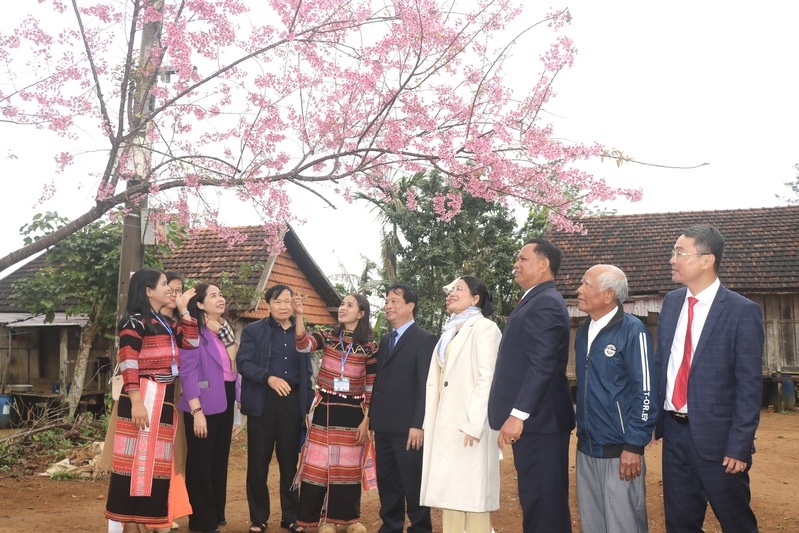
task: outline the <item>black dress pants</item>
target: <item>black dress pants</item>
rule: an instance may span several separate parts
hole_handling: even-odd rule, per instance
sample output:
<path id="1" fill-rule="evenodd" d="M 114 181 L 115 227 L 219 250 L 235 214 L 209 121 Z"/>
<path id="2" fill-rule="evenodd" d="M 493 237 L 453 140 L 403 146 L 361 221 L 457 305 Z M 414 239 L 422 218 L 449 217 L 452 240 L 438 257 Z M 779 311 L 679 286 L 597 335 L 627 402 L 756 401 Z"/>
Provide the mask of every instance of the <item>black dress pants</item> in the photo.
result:
<path id="1" fill-rule="evenodd" d="M 375 432 L 375 459 L 380 506 L 380 517 L 383 523 L 378 533 L 402 533 L 404 529 L 406 509 L 411 524 L 408 533 L 430 533 L 432 529 L 430 507 L 420 506 L 420 495 L 422 468 L 422 450 L 406 450 L 408 433 Z"/>
<path id="2" fill-rule="evenodd" d="M 296 474 L 299 455 L 302 420 L 298 391 L 294 387 L 288 396 L 282 397 L 269 387 L 263 413 L 261 417 L 247 416 L 248 454 L 246 489 L 251 523 L 266 524 L 270 517 L 270 500 L 267 484 L 268 471 L 273 452 L 276 454 L 280 475 L 279 483 L 280 491 L 281 521 L 290 524 L 296 520 L 299 497 L 299 491 L 290 489 Z"/>
<path id="3" fill-rule="evenodd" d="M 189 519 L 189 528 L 198 531 L 212 531 L 225 519 L 228 461 L 230 452 L 235 400 L 235 382 L 224 382 L 228 408 L 222 413 L 206 415 L 208 432 L 206 438 L 196 438 L 193 429 L 194 416 L 187 412 L 183 412 L 187 446 L 186 469 L 186 484 L 193 512 Z"/>

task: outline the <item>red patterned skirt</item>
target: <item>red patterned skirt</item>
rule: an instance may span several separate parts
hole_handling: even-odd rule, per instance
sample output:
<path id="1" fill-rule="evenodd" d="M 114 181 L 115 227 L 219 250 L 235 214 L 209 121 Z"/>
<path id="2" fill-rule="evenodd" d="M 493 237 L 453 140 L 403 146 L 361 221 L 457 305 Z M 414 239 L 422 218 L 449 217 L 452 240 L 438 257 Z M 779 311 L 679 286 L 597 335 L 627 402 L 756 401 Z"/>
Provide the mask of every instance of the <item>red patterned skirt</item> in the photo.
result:
<path id="1" fill-rule="evenodd" d="M 327 523 L 342 524 L 357 523 L 360 518 L 361 483 L 362 477 L 364 446 L 356 444 L 356 430 L 363 420 L 362 398 L 346 397 L 319 391 L 315 399 L 313 408 L 308 418 L 310 428 L 303 449 L 296 479 L 299 483 L 300 497 L 297 524 L 304 527 L 315 527 L 325 513 Z"/>
<path id="2" fill-rule="evenodd" d="M 172 473 L 173 447 L 175 434 L 176 412 L 174 404 L 174 383 L 167 384 L 143 379 L 141 393 L 151 418 L 150 427 L 142 432 L 133 425 L 131 415 L 132 404 L 128 395 L 123 393 L 118 401 L 118 417 L 115 431 L 112 469 L 106 506 L 105 516 L 109 519 L 125 523 L 129 522 L 147 524 L 160 523 L 169 520 L 168 506 L 170 481 Z"/>

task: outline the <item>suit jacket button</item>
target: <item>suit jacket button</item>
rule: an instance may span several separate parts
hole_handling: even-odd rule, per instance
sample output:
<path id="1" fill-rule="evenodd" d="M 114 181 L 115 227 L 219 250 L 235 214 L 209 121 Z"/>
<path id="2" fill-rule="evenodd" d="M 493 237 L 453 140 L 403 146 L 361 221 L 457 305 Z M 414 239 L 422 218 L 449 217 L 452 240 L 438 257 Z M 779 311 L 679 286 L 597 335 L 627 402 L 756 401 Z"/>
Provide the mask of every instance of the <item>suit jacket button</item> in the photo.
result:
<path id="1" fill-rule="evenodd" d="M 446 380 L 444 383 L 445 388 L 447 385 L 448 387 L 448 383 Z"/>

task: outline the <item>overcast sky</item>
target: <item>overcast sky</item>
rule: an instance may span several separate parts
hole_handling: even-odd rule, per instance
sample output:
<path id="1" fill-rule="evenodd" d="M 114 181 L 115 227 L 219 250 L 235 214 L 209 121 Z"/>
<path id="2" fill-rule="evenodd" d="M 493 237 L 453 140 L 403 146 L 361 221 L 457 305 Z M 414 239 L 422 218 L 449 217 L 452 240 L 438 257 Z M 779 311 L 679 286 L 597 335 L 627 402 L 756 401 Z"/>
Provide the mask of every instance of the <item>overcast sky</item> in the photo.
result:
<path id="1" fill-rule="evenodd" d="M 794 81 L 799 43 L 799 2 L 771 1 L 642 2 L 638 0 L 578 0 L 568 2 L 573 20 L 568 32 L 579 50 L 574 68 L 561 74 L 556 83 L 557 98 L 547 106 L 558 137 L 578 143 L 598 142 L 645 163 L 670 166 L 709 165 L 693 170 L 677 170 L 632 164 L 618 168 L 610 162 L 592 164 L 586 168 L 617 186 L 643 188 L 643 201 L 612 205 L 621 213 L 632 213 L 763 207 L 782 204 L 774 195 L 791 195 L 784 183 L 795 178 L 794 164 L 799 163 L 799 104 Z M 42 184 L 48 181 L 50 151 L 35 142 L 18 143 L 14 129 L 0 125 L 0 172 L 8 195 L 0 216 L 5 231 L 0 239 L 0 253 L 5 254 L 22 244 L 17 230 L 36 213 L 54 209 L 71 218 L 91 207 L 92 191 L 61 191 L 51 200 L 37 206 Z M 352 272 L 359 270 L 362 253 L 377 261 L 378 230 L 373 226 L 374 216 L 361 205 L 351 206 L 340 200 L 338 214 L 308 196 L 297 203 L 296 212 L 308 222 L 295 227 L 300 238 L 328 276 L 340 272 L 339 263 Z M 510 86 L 525 84 L 524 73 L 536 65 L 542 48 L 536 47 L 528 55 L 517 49 L 513 64 L 518 65 L 508 79 Z M 231 208 L 225 218 L 230 225 L 258 224 L 239 208 Z M 527 20 L 533 23 L 549 5 L 529 1 Z M 349 239 L 332 238 L 341 230 Z"/>

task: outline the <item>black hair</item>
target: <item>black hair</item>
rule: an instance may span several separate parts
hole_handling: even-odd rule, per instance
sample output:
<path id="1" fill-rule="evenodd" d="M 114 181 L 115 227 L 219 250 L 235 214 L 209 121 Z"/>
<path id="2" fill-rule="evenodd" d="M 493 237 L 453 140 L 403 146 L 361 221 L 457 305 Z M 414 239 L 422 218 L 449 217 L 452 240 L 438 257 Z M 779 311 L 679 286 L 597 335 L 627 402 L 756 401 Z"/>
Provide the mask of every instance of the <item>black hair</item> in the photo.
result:
<path id="1" fill-rule="evenodd" d="M 541 238 L 531 238 L 524 244 L 535 244 L 535 254 L 546 257 L 549 261 L 549 266 L 553 276 L 557 276 L 562 260 L 562 253 L 560 249 L 548 240 Z"/>
<path id="2" fill-rule="evenodd" d="M 353 331 L 353 343 L 358 344 L 364 344 L 373 340 L 374 336 L 373 330 L 370 323 L 370 305 L 368 300 L 365 295 L 357 293 L 351 293 L 346 296 L 353 296 L 356 300 L 360 309 L 363 313 L 363 315 L 358 321 Z M 343 325 L 339 324 L 339 335 L 343 329 Z"/>
<path id="3" fill-rule="evenodd" d="M 467 275 L 460 278 L 468 287 L 471 295 L 480 297 L 475 306 L 481 309 L 483 316 L 487 317 L 493 314 L 494 309 L 493 300 L 493 296 L 483 281 L 474 276 Z"/>
<path id="4" fill-rule="evenodd" d="M 285 291 L 289 291 L 290 296 L 293 297 L 295 292 L 288 286 L 284 284 L 277 284 L 267 289 L 264 295 L 264 299 L 267 303 L 274 299 L 278 297 Z"/>
<path id="5" fill-rule="evenodd" d="M 386 293 L 387 295 L 393 292 L 401 296 L 406 304 L 414 303 L 413 312 L 414 319 L 418 308 L 418 291 L 409 285 L 398 283 L 394 283 L 387 289 Z"/>
<path id="6" fill-rule="evenodd" d="M 169 271 L 164 272 L 164 273 L 166 277 L 167 283 L 168 284 L 173 281 L 177 280 L 181 282 L 182 287 L 185 288 L 185 284 L 184 280 L 182 276 L 174 272 L 170 271 Z"/>
<path id="7" fill-rule="evenodd" d="M 207 283 L 199 283 L 194 286 L 195 294 L 190 300 L 187 306 L 187 309 L 191 316 L 197 320 L 199 329 L 202 329 L 206 327 L 205 320 L 205 314 L 203 310 L 198 307 L 198 303 L 204 303 L 209 288 L 214 285 Z"/>
<path id="8" fill-rule="evenodd" d="M 122 318 L 123 323 L 130 317 L 138 314 L 142 317 L 142 321 L 149 330 L 150 318 L 154 317 L 151 303 L 147 293 L 147 289 L 155 289 L 158 285 L 159 281 L 164 274 L 161 270 L 149 268 L 144 268 L 135 272 L 130 278 L 127 302 L 124 316 Z"/>
<path id="9" fill-rule="evenodd" d="M 721 233 L 716 227 L 709 225 L 696 225 L 690 227 L 682 233 L 684 236 L 695 239 L 695 245 L 699 253 L 714 255 L 715 259 L 714 266 L 714 271 L 718 274 L 720 265 L 723 257 L 724 245 L 724 239 Z"/>

